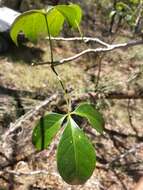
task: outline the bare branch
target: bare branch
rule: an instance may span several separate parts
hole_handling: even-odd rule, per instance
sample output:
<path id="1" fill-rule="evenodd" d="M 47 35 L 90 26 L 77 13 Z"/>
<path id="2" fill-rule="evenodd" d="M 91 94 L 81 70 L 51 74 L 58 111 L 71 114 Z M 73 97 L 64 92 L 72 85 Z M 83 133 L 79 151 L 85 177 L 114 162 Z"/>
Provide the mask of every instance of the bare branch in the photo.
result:
<path id="1" fill-rule="evenodd" d="M 50 174 L 57 175 L 56 173 L 52 173 L 45 170 L 32 171 L 26 172 L 17 171 L 13 170 L 7 170 L 9 169 L 5 170 L 1 172 L 0 173 L 5 173 L 12 174 L 16 176 L 29 176 L 42 174 L 47 175 L 52 175 Z"/>
<path id="2" fill-rule="evenodd" d="M 84 50 L 81 52 L 74 55 L 70 57 L 66 58 L 56 61 L 53 62 L 53 65 L 56 66 L 69 62 L 73 61 L 84 55 L 85 55 L 89 53 L 99 53 L 104 52 L 102 53 L 112 51 L 118 49 L 126 48 L 139 45 L 143 44 L 143 40 L 139 40 L 137 41 L 131 41 L 126 43 L 118 44 L 110 44 L 112 45 L 108 44 L 106 46 L 108 47 L 100 48 L 91 49 L 91 48 Z M 52 63 L 50 61 L 46 61 L 46 62 L 37 63 L 35 64 L 33 63 L 32 65 L 36 66 L 39 65 L 47 65 Z"/>
<path id="3" fill-rule="evenodd" d="M 78 41 L 86 43 L 90 42 L 94 42 L 107 47 L 109 46 L 109 44 L 103 41 L 98 38 L 90 37 L 72 37 L 68 38 L 60 37 L 54 37 L 56 38 L 52 37 L 51 36 L 51 40 L 60 41 L 69 41 L 67 42 L 72 41 Z M 48 36 L 46 39 L 50 40 L 49 39 Z"/>
<path id="4" fill-rule="evenodd" d="M 37 115 L 42 115 L 45 111 L 48 105 L 49 104 L 53 101 L 57 99 L 58 95 L 56 94 L 54 95 L 49 98 L 48 98 L 44 101 L 38 105 L 34 108 L 32 109 L 22 116 L 17 120 L 16 121 L 14 124 L 12 123 L 7 131 L 3 136 L 3 140 L 4 139 L 10 135 L 12 133 L 18 129 L 28 121 L 33 121 L 34 117 L 35 119 Z"/>
<path id="5" fill-rule="evenodd" d="M 139 89 L 141 90 L 135 91 L 134 90 L 128 91 L 120 91 L 122 92 L 118 91 L 120 92 L 116 91 L 112 91 L 107 93 L 102 92 L 104 93 L 95 92 L 83 93 L 78 95 L 74 98 L 72 100 L 77 102 L 78 100 L 78 102 L 89 99 L 120 99 L 118 100 L 123 99 L 143 99 L 143 90 Z"/>
<path id="6" fill-rule="evenodd" d="M 99 164 L 98 162 L 96 168 L 103 169 L 107 171 L 110 169 L 114 170 L 113 169 L 113 164 L 118 161 L 124 158 L 130 154 L 134 153 L 139 149 L 143 147 L 143 143 L 139 143 L 141 144 L 137 144 L 133 146 L 133 147 L 126 151 L 122 154 L 121 154 L 113 159 L 112 161 L 108 163 L 103 165 L 103 164 L 99 162 Z"/>
<path id="7" fill-rule="evenodd" d="M 122 154 L 113 159 L 108 165 L 109 167 L 111 165 L 115 162 L 121 159 L 122 159 L 128 155 L 135 152 L 142 147 L 143 147 L 143 143 L 139 143 L 141 144 L 137 144 L 133 146 L 133 147 L 126 151 Z"/>

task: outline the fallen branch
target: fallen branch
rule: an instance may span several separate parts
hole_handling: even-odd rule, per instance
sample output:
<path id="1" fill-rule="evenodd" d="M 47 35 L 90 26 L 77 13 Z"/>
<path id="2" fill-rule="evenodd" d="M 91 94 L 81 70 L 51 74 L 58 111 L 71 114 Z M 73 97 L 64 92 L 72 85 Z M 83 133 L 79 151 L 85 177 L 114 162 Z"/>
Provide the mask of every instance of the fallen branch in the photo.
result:
<path id="1" fill-rule="evenodd" d="M 5 134 L 3 136 L 3 140 L 5 140 L 9 135 L 13 133 L 17 130 L 21 128 L 21 126 L 25 125 L 26 124 L 27 126 L 27 122 L 32 121 L 36 118 L 37 118 L 37 115 L 41 115 L 46 111 L 47 107 L 51 102 L 56 100 L 58 96 L 56 93 L 55 95 L 54 95 L 49 98 L 48 98 L 44 101 L 38 105 L 34 108 L 32 109 L 22 116 L 17 120 L 16 121 L 15 123 L 11 123 L 9 128 Z"/>
<path id="2" fill-rule="evenodd" d="M 16 176 L 27 176 L 38 175 L 42 174 L 47 175 L 53 175 L 57 176 L 57 174 L 56 173 L 52 173 L 45 170 L 41 170 L 35 171 L 24 172 L 13 170 L 5 169 L 7 170 L 5 170 L 1 172 L 0 173 L 5 173 L 12 174 Z"/>
<path id="3" fill-rule="evenodd" d="M 120 100 L 129 99 L 143 99 L 143 90 L 141 89 L 137 91 L 133 90 L 129 91 L 127 91 L 120 92 L 114 91 L 106 93 L 92 92 L 80 94 L 76 96 L 76 97 L 72 99 L 74 103 L 75 102 L 86 101 L 88 99 L 94 100 L 101 99 L 116 99 Z"/>
<path id="4" fill-rule="evenodd" d="M 141 144 L 137 144 L 133 146 L 133 147 L 126 151 L 122 154 L 113 159 L 110 163 L 107 164 L 107 166 L 108 168 L 114 164 L 115 162 L 124 158 L 128 155 L 135 152 L 142 147 L 143 147 L 143 143 L 139 143 Z"/>
<path id="5" fill-rule="evenodd" d="M 124 158 L 130 154 L 134 153 L 139 149 L 142 147 L 143 147 L 143 143 L 139 143 L 141 144 L 137 144 L 133 146 L 133 147 L 126 151 L 122 154 L 118 156 L 111 161 L 109 162 L 106 160 L 103 162 L 107 162 L 109 163 L 100 163 L 100 161 L 98 161 L 96 168 L 106 170 L 104 171 L 109 171 L 111 169 L 113 171 L 116 165 L 114 167 L 114 163 Z M 121 165 L 122 167 L 122 164 Z"/>

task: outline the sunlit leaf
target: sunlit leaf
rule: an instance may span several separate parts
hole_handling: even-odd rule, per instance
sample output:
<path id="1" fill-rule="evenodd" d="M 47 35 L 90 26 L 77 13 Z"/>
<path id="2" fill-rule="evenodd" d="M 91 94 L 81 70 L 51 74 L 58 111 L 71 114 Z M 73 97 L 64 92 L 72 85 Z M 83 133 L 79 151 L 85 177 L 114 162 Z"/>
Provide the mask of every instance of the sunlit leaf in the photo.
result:
<path id="1" fill-rule="evenodd" d="M 25 34 L 26 37 L 30 40 L 34 42 L 35 41 L 36 41 L 39 36 L 43 36 L 47 35 L 46 21 L 45 18 L 44 14 L 42 10 L 30 10 L 32 11 L 28 11 L 22 14 L 18 17 L 17 18 L 14 22 L 11 28 L 10 33 L 12 40 L 17 44 L 18 44 L 17 39 L 17 37 L 20 32 Z"/>
<path id="2" fill-rule="evenodd" d="M 84 118 L 88 119 L 89 122 L 93 128 L 95 128 L 98 132 L 102 133 L 104 128 L 105 122 L 104 124 L 104 120 L 100 112 L 95 109 L 91 104 L 85 103 L 83 103 L 79 105 L 73 113 L 82 117 L 86 117 Z"/>
<path id="3" fill-rule="evenodd" d="M 71 27 L 72 27 L 76 28 L 79 24 L 81 20 L 82 14 L 81 8 L 77 5 L 73 4 L 68 5 L 70 6 L 64 5 L 60 5 L 56 6 L 56 8 L 65 18 Z"/>
<path id="4" fill-rule="evenodd" d="M 66 127 L 61 138 L 58 148 L 57 157 L 57 163 L 59 172 L 63 179 L 69 184 L 75 184 L 77 185 L 85 183 L 90 177 L 95 169 L 96 157 L 94 148 L 88 139 L 84 134 L 84 133 L 78 126 L 72 118 L 69 118 L 67 122 Z"/>
<path id="5" fill-rule="evenodd" d="M 49 14 L 46 14 L 47 21 L 50 33 L 52 36 L 57 36 L 60 32 L 62 29 L 65 18 L 64 17 L 57 9 L 53 8 L 47 13 Z"/>
<path id="6" fill-rule="evenodd" d="M 17 37 L 20 32 L 24 33 L 26 37 L 30 40 L 34 42 L 36 41 L 38 37 L 43 37 L 48 36 L 48 27 L 51 36 L 55 36 L 59 35 L 59 34 L 62 29 L 64 21 L 67 21 L 70 26 L 74 28 L 78 27 L 80 23 L 82 15 L 82 13 L 81 9 L 78 5 L 74 4 L 69 4 L 71 5 L 59 5 L 52 7 L 47 8 L 49 9 L 35 10 L 28 11 L 24 13 L 23 13 L 18 17 L 17 17 L 12 26 L 10 32 L 11 37 L 13 41 L 17 44 L 18 44 L 17 39 Z"/>
<path id="7" fill-rule="evenodd" d="M 55 136 L 60 128 L 62 123 L 64 119 L 64 115 L 59 114 L 55 113 L 49 113 L 41 118 L 38 122 L 36 126 L 33 131 L 32 140 L 33 143 L 38 150 L 42 150 L 48 147 L 52 140 Z"/>

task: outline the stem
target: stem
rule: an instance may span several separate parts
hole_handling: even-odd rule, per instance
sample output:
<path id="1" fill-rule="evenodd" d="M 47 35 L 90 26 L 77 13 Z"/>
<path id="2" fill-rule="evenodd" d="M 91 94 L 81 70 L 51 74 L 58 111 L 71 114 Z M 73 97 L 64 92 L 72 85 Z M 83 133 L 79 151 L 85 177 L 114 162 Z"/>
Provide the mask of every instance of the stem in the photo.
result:
<path id="1" fill-rule="evenodd" d="M 68 108 L 68 112 L 69 114 L 71 107 L 71 105 L 70 100 L 71 102 L 69 95 L 68 97 L 68 92 L 62 80 L 59 75 L 54 66 L 54 62 L 53 49 L 51 37 L 48 23 L 46 15 L 45 16 L 45 17 L 47 29 L 49 40 L 50 49 L 51 59 L 51 68 L 53 72 L 56 76 L 63 90 L 65 98 Z"/>
<path id="2" fill-rule="evenodd" d="M 77 22 L 78 21 L 75 21 L 80 35 L 83 41 L 84 39 L 83 38 L 83 34 L 79 25 Z"/>

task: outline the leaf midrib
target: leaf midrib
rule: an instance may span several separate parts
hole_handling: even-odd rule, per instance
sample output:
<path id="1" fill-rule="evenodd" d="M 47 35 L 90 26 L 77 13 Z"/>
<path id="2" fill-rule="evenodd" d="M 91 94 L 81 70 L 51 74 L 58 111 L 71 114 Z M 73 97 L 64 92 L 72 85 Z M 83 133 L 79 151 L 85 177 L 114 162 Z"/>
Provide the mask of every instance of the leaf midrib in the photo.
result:
<path id="1" fill-rule="evenodd" d="M 75 122 L 72 120 L 72 118 L 70 118 L 70 127 L 71 127 L 72 139 L 73 139 L 73 147 L 74 147 L 75 166 L 76 166 L 75 173 L 76 173 L 76 176 L 75 177 L 79 177 L 77 176 L 77 166 L 78 164 L 77 164 L 77 154 L 76 154 L 76 151 L 75 152 L 76 148 L 75 147 L 76 147 L 76 145 L 74 140 L 74 134 L 73 133 L 74 133 L 72 128 L 72 123 L 71 122 Z M 75 124 L 74 125 L 75 125 Z M 75 126 L 74 126 L 75 127 Z"/>

